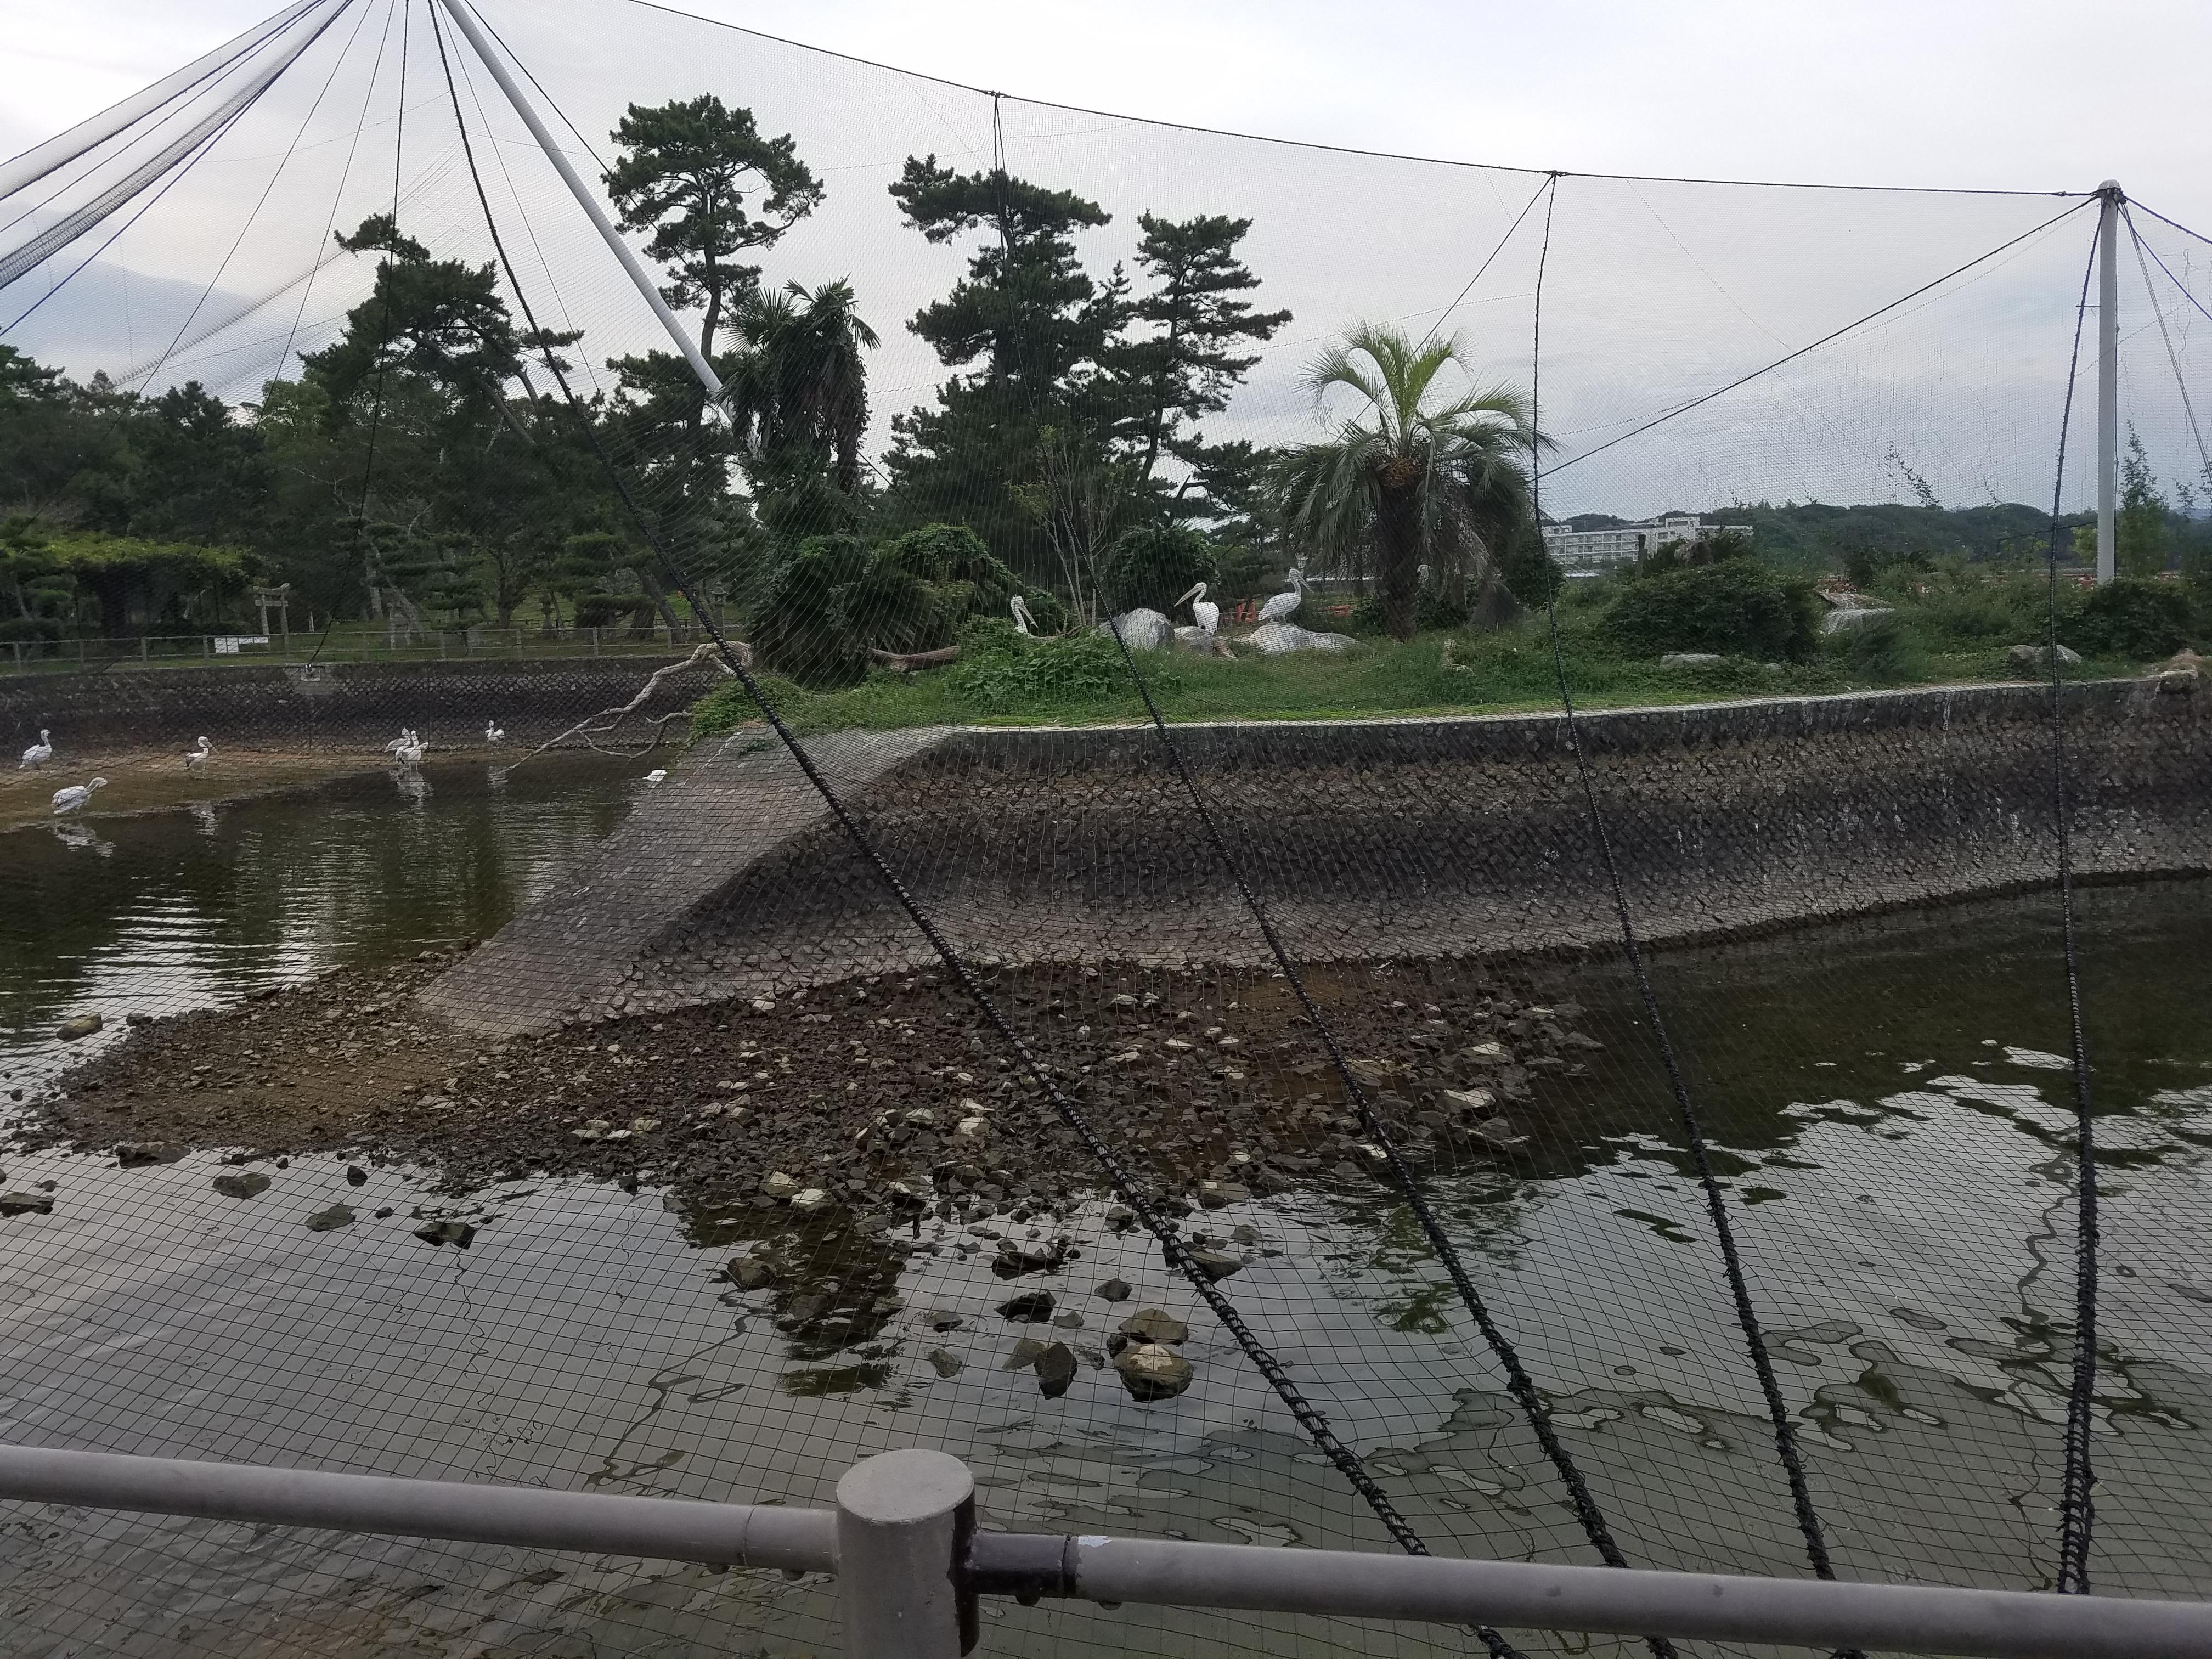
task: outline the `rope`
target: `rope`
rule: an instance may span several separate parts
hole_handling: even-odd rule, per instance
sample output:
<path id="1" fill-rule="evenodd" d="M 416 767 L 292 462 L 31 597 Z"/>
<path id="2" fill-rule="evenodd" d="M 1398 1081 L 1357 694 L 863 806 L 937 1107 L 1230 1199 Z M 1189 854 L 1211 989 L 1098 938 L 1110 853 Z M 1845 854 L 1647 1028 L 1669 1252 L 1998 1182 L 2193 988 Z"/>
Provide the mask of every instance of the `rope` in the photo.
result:
<path id="1" fill-rule="evenodd" d="M 1814 1572 L 1823 1581 L 1835 1578 L 1821 1522 L 1813 1504 L 1797 1438 L 1750 1295 L 1747 1281 L 1706 1138 L 1646 968 L 1616 854 L 1596 792 L 1594 772 L 1583 747 L 1565 662 L 1557 614 L 1558 581 L 1547 580 L 1547 622 L 1569 745 L 1583 793 L 1587 813 L 1602 858 L 1626 954 L 1646 1017 L 1650 1020 L 1717 1237 L 1734 1308 L 1767 1410 L 1778 1455 L 1788 1480 L 1795 1516 Z M 1532 342 L 1531 426 L 1536 426 L 1540 407 L 1541 299 L 1557 190 L 1547 207 L 1538 268 Z M 1540 452 L 1531 447 L 1531 515 L 1540 526 Z M 1838 1659 L 1856 1659 L 1848 1650 Z"/>
<path id="2" fill-rule="evenodd" d="M 2078 202 L 2052 217 L 1908 293 L 1808 343 L 1669 411 L 1650 419 L 1550 469 L 1555 474 L 1712 401 L 1747 384 L 1802 357 L 1887 314 L 2049 228 L 2094 200 L 2094 195 Z"/>
<path id="3" fill-rule="evenodd" d="M 2068 762 L 2063 714 L 2063 670 L 2057 638 L 2058 565 L 2064 464 L 2090 283 L 2100 252 L 2101 238 L 2096 238 L 2084 273 L 2059 434 L 2047 559 L 2048 606 L 2046 649 L 2050 666 L 2053 763 L 2052 781 L 2063 958 L 2069 1011 L 2077 1136 L 2077 1226 L 2075 1344 L 2064 1439 L 2057 1589 L 2061 1593 L 2088 1593 L 2088 1559 L 2094 1520 L 2094 1480 L 2090 1444 L 2097 1369 L 2096 1340 L 2099 1224 L 2090 1086 L 2081 1003 L 2067 802 Z"/>
<path id="4" fill-rule="evenodd" d="M 434 9 L 430 20 L 472 181 L 502 270 L 532 332 L 539 337 L 541 356 L 624 510 L 669 581 L 689 603 L 726 666 L 752 700 L 852 844 L 1046 1099 L 1107 1176 L 1117 1195 L 1158 1243 L 1168 1263 L 1180 1272 L 1285 1405 L 1302 1430 L 1345 1477 L 1402 1549 L 1417 1556 L 1431 1553 L 1351 1448 L 1342 1441 L 1198 1262 L 1178 1233 L 1145 1197 L 1128 1169 L 1020 1036 L 988 990 L 902 881 L 768 696 L 742 657 L 734 651 L 700 594 L 669 554 L 615 465 L 556 355 L 548 348 L 501 237 L 473 156 L 443 35 Z M 1480 1632 L 1495 1659 L 1523 1659 L 1497 1632 Z"/>
<path id="5" fill-rule="evenodd" d="M 1015 96 L 1017 102 L 1133 125 L 1320 152 L 1494 173 L 1515 173 L 1547 178 L 1572 176 L 1608 180 L 1816 191 L 1992 198 L 2037 197 L 2095 198 L 2093 191 L 1826 183 L 1817 181 L 1756 180 L 1602 173 L 1570 173 L 1546 168 L 1476 161 L 1271 136 L 1155 118 L 1137 116 L 1059 101 L 1009 94 L 691 12 L 654 0 L 629 0 L 641 8 L 799 50 L 981 96 Z"/>
<path id="6" fill-rule="evenodd" d="M 2150 277 L 2147 256 L 2149 252 L 2124 203 L 2121 216 L 2127 226 L 2146 289 L 2146 297 L 2153 313 L 2170 366 L 2172 370 L 2188 425 L 2208 477 L 2212 477 L 2212 450 L 2209 450 L 2188 390 L 2172 339 Z M 2184 296 L 2197 303 L 2184 287 Z"/>

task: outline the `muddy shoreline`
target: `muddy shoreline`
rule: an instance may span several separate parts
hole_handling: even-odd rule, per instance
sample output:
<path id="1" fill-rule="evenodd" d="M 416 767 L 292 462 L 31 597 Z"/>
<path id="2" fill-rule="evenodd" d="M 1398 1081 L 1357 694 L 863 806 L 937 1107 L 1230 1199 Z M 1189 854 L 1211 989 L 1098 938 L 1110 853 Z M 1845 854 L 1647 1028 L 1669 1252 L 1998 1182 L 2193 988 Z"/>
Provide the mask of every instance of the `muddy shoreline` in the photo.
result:
<path id="1" fill-rule="evenodd" d="M 1063 1209 L 1107 1184 L 1074 1137 L 1019 1076 L 967 998 L 934 973 L 857 978 L 781 999 L 721 1003 L 495 1042 L 460 1031 L 415 999 L 458 953 L 428 951 L 388 970 L 343 970 L 233 1006 L 142 1024 L 26 1107 L 14 1140 L 145 1161 L 222 1147 L 241 1164 L 319 1151 L 427 1168 L 452 1195 L 519 1177 L 572 1176 L 667 1188 L 670 1206 L 697 1216 L 775 1211 L 872 1233 Z M 1284 981 L 1257 970 L 1198 973 L 1115 965 L 990 972 L 993 993 L 1067 1091 L 1166 1206 L 1183 1210 L 1373 1172 L 1376 1158 Z M 1579 1009 L 1539 1006 L 1462 963 L 1395 964 L 1336 977 L 1328 997 L 1331 1019 L 1358 1036 L 1356 1065 L 1395 1136 L 1419 1163 L 1449 1165 L 1495 1157 L 1524 1131 L 1535 1073 L 1579 1073 L 1595 1042 L 1574 1029 Z"/>

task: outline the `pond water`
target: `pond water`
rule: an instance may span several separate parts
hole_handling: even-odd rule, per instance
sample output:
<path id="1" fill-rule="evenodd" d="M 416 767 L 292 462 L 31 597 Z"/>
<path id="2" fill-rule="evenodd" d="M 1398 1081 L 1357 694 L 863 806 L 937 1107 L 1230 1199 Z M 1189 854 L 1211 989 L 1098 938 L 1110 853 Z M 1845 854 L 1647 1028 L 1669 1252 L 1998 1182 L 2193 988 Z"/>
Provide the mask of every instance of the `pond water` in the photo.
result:
<path id="1" fill-rule="evenodd" d="M 1057 1401 L 1001 1363 L 1020 1334 L 990 1311 L 1009 1286 L 950 1250 L 904 1260 L 866 1237 L 817 1238 L 811 1293 L 842 1304 L 897 1293 L 904 1308 L 848 1346 L 793 1316 L 793 1292 L 737 1292 L 718 1273 L 741 1239 L 644 1191 L 539 1180 L 441 1201 L 418 1172 L 296 1158 L 247 1203 L 214 1194 L 215 1152 L 147 1170 L 52 1154 L 7 1158 L 11 1190 L 55 1182 L 55 1213 L 0 1222 L 0 1440 L 386 1473 L 820 1504 L 854 1458 L 901 1443 L 939 1446 L 971 1462 L 988 1525 L 1377 1549 L 1388 1542 L 1152 1250 L 1085 1213 L 1083 1260 L 1048 1282 L 1084 1324 L 1049 1334 L 1089 1347 L 1133 1306 L 1189 1317 L 1198 1384 L 1174 1403 L 1143 1407 L 1088 1366 Z M 1656 974 L 1728 1184 L 1727 1197 L 1844 1574 L 2031 1588 L 2049 1582 L 2072 1293 L 2065 1006 L 2051 895 L 2033 894 L 1656 957 Z M 1581 1006 L 1601 1049 L 1583 1079 L 1547 1078 L 1510 1157 L 1437 1183 L 1437 1201 L 1638 1564 L 1802 1572 L 1786 1497 L 1640 1008 L 1613 965 L 1540 969 L 1534 988 Z M 405 803 L 381 776 L 290 799 L 87 827 L 115 852 L 8 837 L 0 854 L 40 871 L 49 932 L 2 916 L 19 1076 L 47 1065 L 50 1024 L 96 988 L 104 1007 L 210 995 L 489 930 L 619 817 L 633 781 L 592 765 L 499 795 L 434 770 L 430 797 Z M 792 1655 L 836 1650 L 830 1589 L 775 1576 L 40 1510 L 0 1528 L 0 1654 Z M 2212 1223 L 2203 1179 L 2212 1131 L 2212 955 L 2201 948 L 2212 886 L 2175 881 L 2083 893 L 2083 966 L 2106 1194 L 2097 1589 L 2212 1595 Z M 1368 1186 L 1327 1185 L 1205 1216 L 1199 1226 L 1251 1225 L 1271 1252 L 1228 1284 L 1238 1304 L 1440 1553 L 1589 1559 L 1553 1479 L 1401 1209 Z M 1421 1627 L 1049 1605 L 986 1609 L 986 1653 L 1459 1653 L 1464 1637 Z M 415 1239 L 416 1216 L 455 1212 L 482 1227 L 465 1254 Z M 1626 1652 L 1629 1644 L 1533 1635 L 1529 1652 Z M 311 1234 L 305 1218 L 343 1199 L 363 1224 Z M 1121 1308 L 1091 1293 L 1115 1274 L 1136 1288 Z"/>

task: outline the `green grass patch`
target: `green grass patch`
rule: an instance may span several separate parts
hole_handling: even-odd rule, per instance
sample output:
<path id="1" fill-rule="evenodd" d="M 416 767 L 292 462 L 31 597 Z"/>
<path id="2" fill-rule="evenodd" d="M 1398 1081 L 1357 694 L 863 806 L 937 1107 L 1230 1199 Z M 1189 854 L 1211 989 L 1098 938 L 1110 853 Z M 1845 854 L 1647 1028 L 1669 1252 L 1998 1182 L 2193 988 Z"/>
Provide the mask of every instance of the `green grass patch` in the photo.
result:
<path id="1" fill-rule="evenodd" d="M 1542 617 L 1483 633 L 1438 631 L 1403 642 L 1366 641 L 1357 653 L 1225 660 L 1158 652 L 1137 658 L 1164 717 L 1173 721 L 1319 720 L 1545 711 L 1559 707 L 1558 683 Z M 813 692 L 771 676 L 762 683 L 784 717 L 800 733 L 939 725 L 1118 725 L 1146 718 L 1142 699 L 1108 642 L 1078 640 L 1000 651 L 995 644 L 952 668 L 903 675 L 877 671 L 852 688 Z M 1983 683 L 2019 678 L 2001 647 L 1900 649 L 1893 639 L 1873 650 L 1827 643 L 1804 662 L 1767 665 L 1740 656 L 1682 668 L 1625 655 L 1603 635 L 1593 613 L 1562 609 L 1562 644 L 1568 682 L 1579 707 L 1611 707 L 1830 693 L 1880 686 Z M 714 737 L 759 718 L 743 688 L 729 683 L 696 706 L 694 737 Z M 2141 672 L 2141 662 L 2096 657 L 2072 672 L 2081 678 Z"/>

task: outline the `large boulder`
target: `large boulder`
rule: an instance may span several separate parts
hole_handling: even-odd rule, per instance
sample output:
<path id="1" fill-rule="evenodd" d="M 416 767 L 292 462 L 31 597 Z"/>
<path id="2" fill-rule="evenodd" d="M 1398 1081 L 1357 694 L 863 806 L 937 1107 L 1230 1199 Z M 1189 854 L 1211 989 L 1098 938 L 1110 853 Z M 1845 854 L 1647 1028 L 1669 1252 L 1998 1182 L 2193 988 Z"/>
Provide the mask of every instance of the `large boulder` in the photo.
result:
<path id="1" fill-rule="evenodd" d="M 1100 623 L 1095 632 L 1111 638 L 1117 629 L 1132 651 L 1152 651 L 1164 648 L 1174 639 L 1176 629 L 1170 617 L 1156 611 L 1141 607 L 1115 617 L 1111 623 Z"/>
<path id="2" fill-rule="evenodd" d="M 2010 647 L 2007 653 L 2008 663 L 2017 673 L 2046 678 L 2051 671 L 2051 652 L 2056 649 L 2058 664 L 2069 667 L 2079 665 L 2083 660 L 2078 653 L 2063 645 L 2057 646 L 2020 644 Z"/>
<path id="3" fill-rule="evenodd" d="M 1262 656 L 1273 656 L 1304 651 L 1340 653 L 1356 649 L 1359 642 L 1349 635 L 1310 630 L 1291 622 L 1278 621 L 1261 624 L 1243 641 Z"/>

